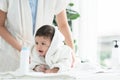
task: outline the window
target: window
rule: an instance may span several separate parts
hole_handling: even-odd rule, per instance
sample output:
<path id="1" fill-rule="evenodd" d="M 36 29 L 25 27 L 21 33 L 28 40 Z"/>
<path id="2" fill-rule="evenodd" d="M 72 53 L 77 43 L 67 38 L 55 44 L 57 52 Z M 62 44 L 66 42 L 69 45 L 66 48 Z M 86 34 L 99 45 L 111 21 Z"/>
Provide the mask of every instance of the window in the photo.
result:
<path id="1" fill-rule="evenodd" d="M 75 9 L 79 11 L 80 15 L 80 19 L 75 21 L 73 21 L 73 34 L 76 39 L 77 39 L 78 49 L 78 53 L 81 60 L 86 61 L 86 60 L 90 61 L 94 63 L 100 63 L 102 65 L 108 65 L 110 61 L 109 61 L 111 56 L 112 50 L 112 40 L 115 38 L 112 38 L 120 35 L 120 22 L 119 24 L 120 18 L 120 13 L 119 9 L 120 5 L 119 4 L 119 0 L 85 0 L 75 0 L 76 5 L 77 5 Z M 103 42 L 98 42 L 101 41 Z"/>

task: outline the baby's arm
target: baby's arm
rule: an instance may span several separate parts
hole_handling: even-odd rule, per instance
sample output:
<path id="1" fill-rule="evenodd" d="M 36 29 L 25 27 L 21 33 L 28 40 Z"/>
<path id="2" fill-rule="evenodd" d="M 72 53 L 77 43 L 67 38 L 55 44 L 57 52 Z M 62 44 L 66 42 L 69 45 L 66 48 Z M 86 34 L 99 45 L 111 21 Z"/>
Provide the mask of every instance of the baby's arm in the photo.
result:
<path id="1" fill-rule="evenodd" d="M 33 69 L 34 71 L 39 72 L 45 72 L 46 68 L 44 64 L 40 65 L 36 65 Z"/>
<path id="2" fill-rule="evenodd" d="M 55 68 L 45 70 L 45 73 L 57 73 L 59 69 L 58 67 L 53 67 Z"/>

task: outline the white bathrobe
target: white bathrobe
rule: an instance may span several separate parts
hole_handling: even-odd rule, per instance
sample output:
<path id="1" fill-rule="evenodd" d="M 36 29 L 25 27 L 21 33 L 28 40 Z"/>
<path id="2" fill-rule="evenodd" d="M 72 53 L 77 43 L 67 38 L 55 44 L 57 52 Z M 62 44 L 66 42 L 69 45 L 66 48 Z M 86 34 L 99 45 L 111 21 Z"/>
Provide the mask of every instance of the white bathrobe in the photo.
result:
<path id="1" fill-rule="evenodd" d="M 29 0 L 0 0 L 0 10 L 7 12 L 7 18 L 5 24 L 6 27 L 11 34 L 23 45 L 29 44 L 33 42 L 34 36 L 33 38 L 32 20 L 31 11 L 29 3 Z M 67 6 L 68 0 L 38 0 L 38 4 L 36 20 L 35 31 L 42 25 L 47 24 L 52 24 L 53 19 L 54 15 L 58 14 Z M 19 52 L 18 52 L 8 44 L 5 40 L 0 37 L 0 72 L 2 71 L 6 71 L 17 70 L 15 69 L 19 67 Z"/>
<path id="2" fill-rule="evenodd" d="M 31 56 L 31 60 L 30 69 L 33 69 L 36 65 L 40 65 L 43 64 L 48 65 L 50 69 L 54 68 L 55 67 L 59 67 L 59 71 L 57 72 L 63 72 L 67 71 L 71 68 L 72 58 L 72 54 L 71 56 L 72 51 L 70 47 L 69 47 L 63 43 L 64 39 L 63 35 L 62 35 L 58 29 L 59 28 L 55 28 L 55 33 L 53 39 L 49 48 L 46 54 L 45 58 L 40 56 L 36 51 L 34 47 L 33 48 Z"/>

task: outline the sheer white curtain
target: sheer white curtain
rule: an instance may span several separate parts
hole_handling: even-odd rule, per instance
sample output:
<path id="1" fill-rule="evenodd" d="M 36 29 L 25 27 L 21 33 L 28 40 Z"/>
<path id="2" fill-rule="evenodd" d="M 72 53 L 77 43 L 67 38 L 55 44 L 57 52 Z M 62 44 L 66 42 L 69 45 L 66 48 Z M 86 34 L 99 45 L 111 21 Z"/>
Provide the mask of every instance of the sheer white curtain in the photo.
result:
<path id="1" fill-rule="evenodd" d="M 101 45 L 105 45 L 104 47 L 102 46 L 100 50 L 103 50 L 104 51 L 104 55 L 105 55 L 105 51 L 108 52 L 111 57 L 107 58 L 103 60 L 104 64 L 108 67 L 112 67 L 110 65 L 113 60 L 114 63 L 116 63 L 116 59 L 118 58 L 117 54 L 118 54 L 120 49 L 113 48 L 113 42 L 111 41 L 116 40 L 120 41 L 120 10 L 119 12 L 120 6 L 120 1 L 118 0 L 98 0 L 97 5 L 98 9 L 97 7 L 97 28 L 98 26 L 97 31 L 98 37 L 99 37 L 101 38 L 98 38 L 102 40 L 99 42 L 104 43 Z M 110 44 L 105 44 L 105 43 L 109 43 Z M 110 60 L 111 58 L 112 60 L 111 62 Z M 100 55 L 102 55 L 101 52 Z M 112 65 L 114 65 L 113 62 Z"/>
<path id="2" fill-rule="evenodd" d="M 98 11 L 97 9 L 98 15 L 97 14 L 98 18 L 97 17 L 98 21 L 98 26 L 97 24 L 98 28 L 98 35 L 101 36 L 107 36 L 116 35 L 120 35 L 120 1 L 118 0 L 98 0 L 97 5 L 98 3 Z"/>
<path id="3" fill-rule="evenodd" d="M 97 1 L 95 0 L 73 0 L 75 4 L 76 7 L 75 8 L 78 12 L 79 10 L 80 15 L 80 19 L 73 21 L 73 34 L 76 39 L 77 39 L 78 43 L 77 42 L 78 46 L 78 52 L 77 52 L 79 55 L 81 60 L 88 60 L 92 62 L 97 62 L 97 33 L 96 35 L 97 31 L 96 32 L 97 28 L 97 15 L 96 17 L 97 13 L 97 3 L 96 5 Z"/>

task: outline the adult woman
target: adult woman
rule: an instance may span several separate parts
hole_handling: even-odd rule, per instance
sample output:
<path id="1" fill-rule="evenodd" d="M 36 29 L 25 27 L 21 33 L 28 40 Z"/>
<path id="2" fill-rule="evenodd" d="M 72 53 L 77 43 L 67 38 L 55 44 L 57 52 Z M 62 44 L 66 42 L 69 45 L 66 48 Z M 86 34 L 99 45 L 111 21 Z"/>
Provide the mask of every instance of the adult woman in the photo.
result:
<path id="1" fill-rule="evenodd" d="M 29 44 L 32 42 L 33 42 L 34 37 L 33 36 L 35 32 L 39 27 L 40 26 L 46 24 L 52 24 L 53 18 L 55 14 L 58 26 L 60 30 L 63 34 L 65 37 L 66 44 L 73 48 L 73 43 L 72 41 L 70 32 L 69 27 L 67 22 L 65 8 L 68 2 L 67 0 L 52 0 L 52 2 L 49 0 L 33 0 L 32 3 L 36 1 L 36 3 L 31 7 L 30 1 L 28 0 L 0 0 L 0 34 L 1 38 L 0 47 L 0 71 L 6 71 L 17 70 L 15 69 L 19 67 L 19 54 L 18 54 L 21 50 L 22 46 L 25 45 Z M 32 9 L 33 7 L 37 10 L 33 11 L 35 9 Z M 31 13 L 32 11 L 32 15 Z M 2 63 L 3 61 L 3 65 Z M 36 5 L 36 8 L 35 7 Z M 34 16 L 36 17 L 33 17 Z M 34 18 L 36 19 L 33 19 Z"/>

